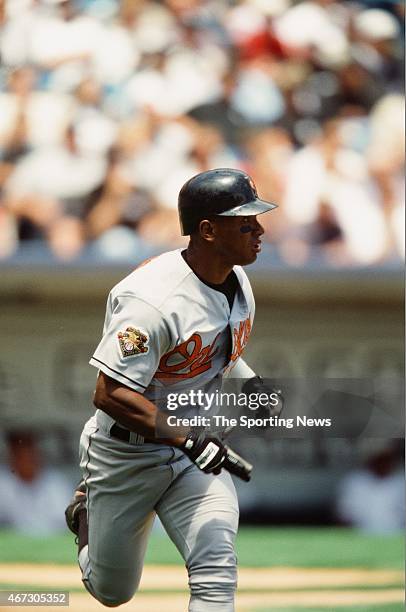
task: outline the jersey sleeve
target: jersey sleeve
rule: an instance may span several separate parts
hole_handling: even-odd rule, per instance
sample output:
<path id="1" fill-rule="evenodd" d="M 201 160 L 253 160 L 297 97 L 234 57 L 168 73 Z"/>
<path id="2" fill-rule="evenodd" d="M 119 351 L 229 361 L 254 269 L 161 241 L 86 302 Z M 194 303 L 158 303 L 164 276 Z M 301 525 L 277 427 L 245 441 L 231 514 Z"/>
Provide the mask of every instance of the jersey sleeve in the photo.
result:
<path id="1" fill-rule="evenodd" d="M 103 336 L 89 363 L 103 372 L 108 376 L 116 380 L 140 393 L 144 393 L 155 373 L 158 367 L 160 358 L 168 349 L 170 342 L 168 330 L 162 315 L 157 309 L 145 302 L 133 296 L 120 296 L 114 298 L 110 296 L 107 310 Z"/>
<path id="2" fill-rule="evenodd" d="M 251 378 L 256 377 L 256 374 L 240 356 L 234 366 L 226 373 L 226 377 L 232 378 L 247 379 Z"/>

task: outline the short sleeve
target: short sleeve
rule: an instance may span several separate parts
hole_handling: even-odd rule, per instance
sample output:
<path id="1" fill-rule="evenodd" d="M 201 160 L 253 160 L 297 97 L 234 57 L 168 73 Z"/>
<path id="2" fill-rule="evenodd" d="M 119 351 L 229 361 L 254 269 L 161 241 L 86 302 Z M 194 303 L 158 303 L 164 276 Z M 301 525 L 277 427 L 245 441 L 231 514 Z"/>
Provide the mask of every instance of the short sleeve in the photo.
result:
<path id="1" fill-rule="evenodd" d="M 257 376 L 255 373 L 241 357 L 239 357 L 233 366 L 226 372 L 226 377 L 242 379 L 249 379 Z"/>
<path id="2" fill-rule="evenodd" d="M 159 311 L 147 303 L 133 296 L 128 296 L 112 298 L 110 296 L 102 340 L 97 347 L 89 363 L 103 372 L 108 376 L 116 380 L 140 393 L 145 391 L 157 370 L 160 358 L 168 349 L 169 343 L 169 334 L 162 315 Z"/>

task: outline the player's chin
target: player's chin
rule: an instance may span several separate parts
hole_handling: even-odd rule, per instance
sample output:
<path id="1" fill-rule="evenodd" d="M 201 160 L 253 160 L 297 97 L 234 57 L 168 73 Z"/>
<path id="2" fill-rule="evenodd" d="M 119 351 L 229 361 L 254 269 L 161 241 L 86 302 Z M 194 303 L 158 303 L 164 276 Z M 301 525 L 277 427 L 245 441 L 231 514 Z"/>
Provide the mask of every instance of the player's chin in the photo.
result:
<path id="1" fill-rule="evenodd" d="M 240 266 L 248 265 L 255 262 L 257 258 L 258 253 L 252 250 L 245 253 L 244 254 L 244 255 L 240 257 L 239 262 L 238 260 L 237 265 L 242 265 Z"/>
<path id="2" fill-rule="evenodd" d="M 243 266 L 248 265 L 256 261 L 258 255 L 260 251 L 260 244 L 251 242 L 244 245 L 243 248 L 234 249 L 231 255 L 233 261 L 233 265 L 239 265 Z"/>

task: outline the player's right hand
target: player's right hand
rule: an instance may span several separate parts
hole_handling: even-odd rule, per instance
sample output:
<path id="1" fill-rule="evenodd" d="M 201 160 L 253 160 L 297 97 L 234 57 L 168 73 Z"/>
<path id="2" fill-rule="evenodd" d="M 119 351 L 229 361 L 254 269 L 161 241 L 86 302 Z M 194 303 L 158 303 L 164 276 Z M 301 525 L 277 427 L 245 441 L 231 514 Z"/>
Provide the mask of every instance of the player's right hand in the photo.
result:
<path id="1" fill-rule="evenodd" d="M 196 465 L 200 469 L 206 473 L 210 473 L 219 474 L 226 455 L 226 448 L 218 438 L 207 436 L 201 433 L 189 432 L 184 442 L 180 447 L 183 451 Z"/>
<path id="2" fill-rule="evenodd" d="M 247 482 L 250 480 L 253 466 L 229 447 L 224 445 L 218 438 L 207 436 L 202 433 L 189 432 L 184 442 L 180 447 L 191 460 L 203 471 L 207 473 L 212 473 L 218 475 L 223 468 L 232 474 Z"/>

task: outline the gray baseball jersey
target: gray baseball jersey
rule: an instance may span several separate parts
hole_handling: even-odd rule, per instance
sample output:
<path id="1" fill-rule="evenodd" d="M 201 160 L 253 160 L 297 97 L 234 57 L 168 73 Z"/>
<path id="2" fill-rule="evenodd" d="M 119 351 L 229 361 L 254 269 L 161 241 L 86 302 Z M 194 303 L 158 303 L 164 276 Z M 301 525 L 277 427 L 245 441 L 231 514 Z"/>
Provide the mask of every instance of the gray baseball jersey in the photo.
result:
<path id="1" fill-rule="evenodd" d="M 106 374 L 148 397 L 156 397 L 158 388 L 169 387 L 172 392 L 179 392 L 193 384 L 202 388 L 216 376 L 228 374 L 238 361 L 247 343 L 253 323 L 255 305 L 249 280 L 241 267 L 233 268 L 240 284 L 231 311 L 225 295 L 202 282 L 193 272 L 182 257 L 180 249 L 152 259 L 141 266 L 114 287 L 109 296 L 102 340 L 96 350 L 90 363 Z M 230 333 L 232 340 L 231 352 L 227 354 Z"/>
<path id="2" fill-rule="evenodd" d="M 82 549 L 79 559 L 86 588 L 105 605 L 117 605 L 131 598 L 139 583 L 147 540 L 154 516 L 158 514 L 166 530 L 185 559 L 191 593 L 189 612 L 233 611 L 236 582 L 236 563 L 234 543 L 238 522 L 238 508 L 235 491 L 230 475 L 224 471 L 218 476 L 204 474 L 178 449 L 145 441 L 140 435 L 129 431 L 127 440 L 117 439 L 111 432 L 115 420 L 98 409 L 84 428 L 80 444 L 81 465 L 87 488 L 89 532 L 89 545 Z M 146 262 L 114 287 L 109 296 L 102 339 L 89 363 L 105 374 L 151 399 L 163 397 L 167 391 L 179 392 L 192 386 L 204 388 L 213 381 L 238 370 L 245 376 L 255 375 L 240 359 L 252 327 L 255 307 L 251 287 L 245 272 L 237 265 L 234 270 L 239 283 L 231 309 L 224 294 L 201 281 L 184 260 L 179 249 Z"/>

